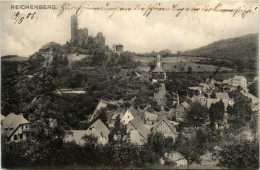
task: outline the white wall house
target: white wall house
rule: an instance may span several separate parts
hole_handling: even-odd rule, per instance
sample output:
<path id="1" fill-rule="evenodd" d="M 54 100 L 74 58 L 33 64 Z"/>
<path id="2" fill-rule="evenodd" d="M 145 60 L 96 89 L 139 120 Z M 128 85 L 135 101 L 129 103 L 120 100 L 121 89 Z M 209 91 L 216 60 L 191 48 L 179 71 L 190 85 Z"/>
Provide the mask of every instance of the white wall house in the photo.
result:
<path id="1" fill-rule="evenodd" d="M 121 123 L 125 124 L 126 126 L 129 122 L 130 121 L 134 119 L 139 117 L 138 112 L 132 107 L 127 110 L 126 111 L 122 118 L 121 119 Z"/>
<path id="2" fill-rule="evenodd" d="M 23 117 L 23 114 L 19 114 L 17 115 L 13 113 L 11 113 L 3 120 L 2 125 L 2 130 L 5 137 L 11 142 L 17 142 L 22 141 L 26 139 L 26 134 L 25 132 L 30 129 L 29 128 L 30 122 Z"/>

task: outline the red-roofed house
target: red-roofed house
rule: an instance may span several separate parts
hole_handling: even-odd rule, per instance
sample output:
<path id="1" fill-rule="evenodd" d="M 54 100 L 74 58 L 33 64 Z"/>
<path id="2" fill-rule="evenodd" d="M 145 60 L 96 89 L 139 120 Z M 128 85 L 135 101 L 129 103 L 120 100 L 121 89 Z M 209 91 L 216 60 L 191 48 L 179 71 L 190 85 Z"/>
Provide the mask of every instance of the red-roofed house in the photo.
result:
<path id="1" fill-rule="evenodd" d="M 26 135 L 24 132 L 29 129 L 30 122 L 23 117 L 23 114 L 19 114 L 17 115 L 13 113 L 10 113 L 9 115 L 5 117 L 5 118 L 2 122 L 2 128 L 4 136 L 6 136 L 9 141 L 12 142 L 12 141 L 17 142 L 22 141 L 26 139 Z"/>

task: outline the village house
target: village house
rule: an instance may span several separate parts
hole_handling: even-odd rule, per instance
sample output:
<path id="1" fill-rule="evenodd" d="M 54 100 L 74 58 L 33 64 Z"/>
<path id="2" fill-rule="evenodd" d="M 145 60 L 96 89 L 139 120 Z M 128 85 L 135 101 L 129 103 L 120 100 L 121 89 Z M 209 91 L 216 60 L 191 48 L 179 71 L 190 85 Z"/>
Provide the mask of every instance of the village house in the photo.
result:
<path id="1" fill-rule="evenodd" d="M 10 113 L 9 115 L 5 117 L 5 118 L 2 122 L 2 130 L 5 137 L 11 142 L 17 142 L 21 141 L 26 140 L 26 134 L 25 132 L 29 130 L 29 128 L 30 122 L 24 118 L 23 114 L 21 113 L 17 115 L 13 113 Z"/>
<path id="2" fill-rule="evenodd" d="M 177 138 L 177 133 L 176 129 L 165 116 L 160 116 L 156 122 L 152 130 L 153 133 L 158 132 L 162 133 L 165 137 L 172 137 L 175 142 L 176 136 Z"/>
<path id="3" fill-rule="evenodd" d="M 187 117 L 187 114 L 188 112 L 191 108 L 190 104 L 185 101 L 185 102 L 182 103 L 178 106 L 177 107 L 175 110 L 175 117 L 176 121 L 185 121 Z"/>
<path id="4" fill-rule="evenodd" d="M 79 145 L 84 145 L 85 143 L 85 141 L 83 139 L 84 136 L 89 136 L 91 135 L 97 138 L 97 142 L 100 144 L 101 144 L 105 145 L 108 141 L 109 140 L 108 136 L 110 132 L 110 131 L 103 122 L 99 119 L 98 119 L 86 130 L 72 130 L 66 131 L 66 133 L 64 141 L 67 142 L 74 142 Z"/>
<path id="5" fill-rule="evenodd" d="M 193 87 L 189 87 L 190 90 L 197 91 L 200 93 L 202 93 L 202 91 L 200 87 L 199 86 L 195 86 Z"/>
<path id="6" fill-rule="evenodd" d="M 258 76 L 253 79 L 253 83 L 256 82 L 260 81 L 259 80 L 259 77 Z"/>
<path id="7" fill-rule="evenodd" d="M 119 116 L 120 120 L 121 120 L 125 112 L 125 110 L 121 110 L 123 111 L 116 111 L 112 116 L 109 122 L 109 125 L 107 125 L 111 128 L 115 126 L 114 125 L 118 116 Z"/>
<path id="8" fill-rule="evenodd" d="M 233 82 L 231 78 L 227 79 L 226 79 L 222 81 L 223 86 L 224 85 L 228 85 L 232 86 Z"/>
<path id="9" fill-rule="evenodd" d="M 82 89 L 73 89 L 65 88 L 63 89 L 57 89 L 55 92 L 55 93 L 60 95 L 67 94 L 77 95 L 81 94 L 85 94 L 87 92 Z"/>
<path id="10" fill-rule="evenodd" d="M 247 79 L 243 76 L 234 76 L 232 82 L 232 88 L 233 86 L 232 90 L 238 90 L 236 89 L 240 86 L 244 91 L 245 92 L 247 92 L 248 91 L 247 86 Z"/>
<path id="11" fill-rule="evenodd" d="M 127 131 L 130 135 L 130 142 L 131 142 L 138 145 L 142 145 L 147 141 L 148 135 L 150 132 L 151 131 L 147 130 L 141 120 L 137 119 L 134 119 L 130 121 L 129 122 L 127 125 Z"/>
<path id="12" fill-rule="evenodd" d="M 100 131 L 101 138 L 98 138 L 99 142 L 99 143 L 106 144 L 108 141 L 108 136 L 110 132 L 110 131 L 104 123 L 99 119 L 95 121 L 88 129 L 88 131 L 94 132 L 95 134 L 95 131 Z"/>
<path id="13" fill-rule="evenodd" d="M 179 152 L 174 152 L 176 151 L 169 153 L 165 153 L 165 154 L 164 156 L 170 160 L 176 163 L 176 167 L 185 166 L 189 165 L 188 164 L 187 160 L 185 159 L 184 158 Z"/>
<path id="14" fill-rule="evenodd" d="M 207 99 L 207 106 L 206 104 L 207 108 L 209 108 L 210 110 L 211 105 L 216 103 L 220 101 L 222 99 L 214 99 L 211 98 Z M 227 111 L 227 108 L 229 104 L 229 100 L 222 100 L 222 101 L 224 104 L 224 110 Z"/>
<path id="15" fill-rule="evenodd" d="M 155 125 L 154 124 L 158 118 L 158 115 L 147 112 L 145 112 L 144 117 L 144 124 L 148 125 L 149 126 Z"/>
<path id="16" fill-rule="evenodd" d="M 120 122 L 126 125 L 130 122 L 128 121 L 130 121 L 136 118 L 138 119 L 142 119 L 141 118 L 138 112 L 134 107 L 129 107 L 131 108 L 127 109 L 125 113 L 122 117 Z"/>
<path id="17" fill-rule="evenodd" d="M 211 90 L 210 86 L 206 83 L 200 83 L 199 86 L 202 92 L 209 92 Z"/>
<path id="18" fill-rule="evenodd" d="M 138 66 L 137 69 L 137 71 L 142 72 L 150 72 L 150 67 L 148 66 Z"/>
<path id="19" fill-rule="evenodd" d="M 196 96 L 197 95 L 195 95 L 189 99 L 193 102 L 192 103 L 196 102 L 204 106 L 206 106 L 207 100 L 207 99 L 204 95 L 200 94 Z"/>

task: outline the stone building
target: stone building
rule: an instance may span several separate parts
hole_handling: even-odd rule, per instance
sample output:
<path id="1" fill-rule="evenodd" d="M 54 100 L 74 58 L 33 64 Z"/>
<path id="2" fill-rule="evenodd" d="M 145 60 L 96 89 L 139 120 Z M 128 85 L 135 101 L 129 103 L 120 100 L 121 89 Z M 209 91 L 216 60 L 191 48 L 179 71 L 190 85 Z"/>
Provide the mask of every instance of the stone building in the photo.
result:
<path id="1" fill-rule="evenodd" d="M 71 43 L 77 43 L 81 45 L 87 44 L 88 42 L 88 30 L 87 28 L 79 29 L 78 28 L 78 22 L 77 17 L 76 15 L 72 15 L 71 18 Z"/>
<path id="2" fill-rule="evenodd" d="M 121 44 L 119 44 L 115 46 L 115 50 L 119 52 L 123 52 L 123 45 Z"/>

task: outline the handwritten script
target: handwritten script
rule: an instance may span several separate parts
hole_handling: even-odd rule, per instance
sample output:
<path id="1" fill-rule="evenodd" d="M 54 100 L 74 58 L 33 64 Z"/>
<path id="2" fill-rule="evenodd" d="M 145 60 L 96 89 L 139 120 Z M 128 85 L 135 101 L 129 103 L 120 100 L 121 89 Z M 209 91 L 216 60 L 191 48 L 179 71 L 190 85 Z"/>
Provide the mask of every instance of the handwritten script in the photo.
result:
<path id="1" fill-rule="evenodd" d="M 75 11 L 76 16 L 77 15 L 81 15 L 86 11 L 105 11 L 109 12 L 109 17 L 113 17 L 115 13 L 120 12 L 141 11 L 144 17 L 149 17 L 151 13 L 158 11 L 163 12 L 174 12 L 175 17 L 179 17 L 182 13 L 189 12 L 219 13 L 228 13 L 232 15 L 233 17 L 237 15 L 239 15 L 243 18 L 244 18 L 249 14 L 254 14 L 254 11 L 258 10 L 256 6 L 241 6 L 230 8 L 231 7 L 226 7 L 221 3 L 217 3 L 217 4 L 213 6 L 208 5 L 189 7 L 191 6 L 185 6 L 184 4 L 176 3 L 166 6 L 163 5 L 163 3 L 154 3 L 143 5 L 145 4 L 137 4 L 133 7 L 127 7 L 125 3 L 124 6 L 115 6 L 110 3 L 106 3 L 105 5 L 101 6 L 94 6 L 90 5 L 85 2 L 80 5 L 76 6 L 71 3 L 67 2 L 66 2 L 61 5 L 61 7 L 58 12 L 57 16 L 61 16 L 62 15 L 64 11 L 70 10 Z"/>

